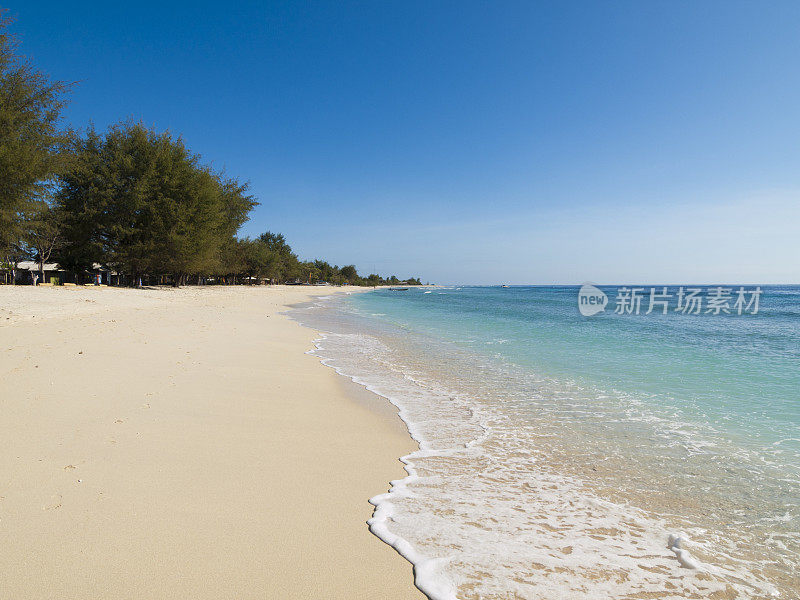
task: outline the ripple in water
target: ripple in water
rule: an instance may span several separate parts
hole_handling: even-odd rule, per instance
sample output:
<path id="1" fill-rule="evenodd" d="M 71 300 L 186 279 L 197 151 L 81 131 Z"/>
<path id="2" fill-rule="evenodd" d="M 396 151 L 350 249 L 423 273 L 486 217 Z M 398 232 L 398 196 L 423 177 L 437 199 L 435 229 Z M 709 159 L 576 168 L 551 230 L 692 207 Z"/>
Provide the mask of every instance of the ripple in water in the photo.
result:
<path id="1" fill-rule="evenodd" d="M 296 318 L 326 333 L 315 351 L 329 365 L 395 403 L 421 449 L 403 458 L 410 475 L 371 501 L 376 505 L 371 529 L 415 564 L 417 585 L 432 598 L 489 599 L 538 598 L 746 598 L 795 597 L 798 593 L 798 474 L 719 435 L 710 427 L 682 420 L 682 414 L 653 410 L 647 399 L 612 390 L 598 390 L 567 380 L 551 380 L 497 357 L 478 354 L 468 348 L 357 314 L 335 301 L 296 311 Z"/>

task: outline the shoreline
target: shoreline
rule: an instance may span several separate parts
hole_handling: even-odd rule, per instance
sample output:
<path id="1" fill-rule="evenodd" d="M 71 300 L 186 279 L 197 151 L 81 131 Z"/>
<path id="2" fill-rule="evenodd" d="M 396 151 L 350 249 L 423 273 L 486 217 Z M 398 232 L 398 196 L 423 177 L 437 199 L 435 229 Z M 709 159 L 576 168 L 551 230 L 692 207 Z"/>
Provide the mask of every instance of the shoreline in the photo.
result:
<path id="1" fill-rule="evenodd" d="M 435 569 L 443 560 L 426 557 L 406 539 L 392 532 L 386 524 L 394 518 L 394 501 L 401 500 L 409 496 L 408 485 L 419 481 L 419 477 L 413 461 L 418 455 L 424 454 L 421 438 L 414 431 L 414 424 L 396 399 L 382 393 L 367 382 L 354 375 L 350 375 L 340 368 L 333 364 L 333 359 L 322 356 L 325 348 L 319 343 L 325 340 L 325 335 L 315 341 L 316 350 L 311 353 L 320 359 L 321 364 L 331 369 L 352 386 L 358 388 L 363 402 L 374 402 L 378 399 L 383 400 L 381 410 L 394 413 L 401 421 L 406 432 L 411 438 L 416 446 L 414 450 L 400 457 L 406 473 L 404 477 L 393 480 L 390 489 L 369 499 L 370 504 L 374 506 L 374 513 L 367 523 L 371 532 L 377 537 L 392 548 L 413 566 L 415 587 L 432 600 L 457 600 L 453 586 L 436 578 Z"/>
<path id="2" fill-rule="evenodd" d="M 307 353 L 318 333 L 281 314 L 288 306 L 342 289 L 287 286 L 137 290 L 110 288 L 41 289 L 4 287 L 0 287 L 0 345 L 6 392 L 0 402 L 9 432 L 0 444 L 0 472 L 7 473 L 0 492 L 0 520 L 7 542 L 2 565 L 7 594 L 27 598 L 144 597 L 424 598 L 414 586 L 411 566 L 368 530 L 366 522 L 373 514 L 368 499 L 388 489 L 390 480 L 405 476 L 399 457 L 416 449 L 398 414 L 377 408 L 378 397 L 358 398 L 357 386 Z"/>
<path id="3" fill-rule="evenodd" d="M 458 331 L 451 324 L 464 304 L 480 307 L 480 294 L 505 294 L 487 289 L 461 293 L 462 301 L 447 303 L 419 292 L 407 301 L 394 302 L 389 293 L 361 297 L 344 309 L 335 298 L 297 319 L 328 333 L 315 344 L 326 365 L 397 406 L 420 450 L 403 457 L 409 477 L 393 482 L 393 489 L 370 500 L 378 508 L 369 525 L 416 566 L 417 586 L 433 598 L 557 595 L 567 588 L 580 598 L 588 588 L 610 596 L 645 596 L 669 588 L 671 597 L 763 597 L 794 591 L 790 506 L 781 512 L 779 486 L 773 503 L 761 502 L 766 512 L 730 523 L 747 501 L 733 492 L 718 498 L 714 490 L 694 489 L 692 494 L 652 494 L 653 487 L 692 489 L 694 470 L 704 473 L 722 489 L 735 486 L 748 462 L 725 444 L 725 430 L 703 430 L 704 424 L 681 420 L 686 430 L 679 430 L 644 402 L 636 405 L 637 396 L 569 386 L 569 381 L 542 378 L 534 369 L 512 365 L 515 347 L 503 354 L 493 344 L 516 339 L 499 325 L 481 330 L 486 309 Z M 778 537 L 769 555 L 751 543 L 761 533 Z M 713 468 L 716 457 L 730 457 L 721 478 Z M 562 301 L 548 311 L 549 322 L 560 323 L 561 312 Z M 641 448 L 640 439 L 663 441 Z M 703 443 L 711 452 L 691 452 Z M 738 526 L 752 523 L 754 534 Z"/>

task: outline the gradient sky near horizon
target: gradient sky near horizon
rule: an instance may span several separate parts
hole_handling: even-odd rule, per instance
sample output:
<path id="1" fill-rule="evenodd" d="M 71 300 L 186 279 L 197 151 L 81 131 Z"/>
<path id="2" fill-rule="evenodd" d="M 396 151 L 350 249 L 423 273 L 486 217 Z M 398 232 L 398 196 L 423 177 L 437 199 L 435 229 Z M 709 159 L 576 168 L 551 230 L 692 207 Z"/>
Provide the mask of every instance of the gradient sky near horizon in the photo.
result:
<path id="1" fill-rule="evenodd" d="M 190 148 L 229 173 L 249 182 L 261 203 L 242 232 L 282 231 L 302 259 L 323 258 L 340 265 L 355 263 L 360 272 L 419 276 L 425 281 L 452 283 L 800 283 L 800 3 L 794 2 L 303 2 L 27 2 L 9 4 L 24 53 L 55 79 L 77 81 L 65 121 L 80 128 L 92 121 L 100 128 L 129 117 L 182 135 Z"/>

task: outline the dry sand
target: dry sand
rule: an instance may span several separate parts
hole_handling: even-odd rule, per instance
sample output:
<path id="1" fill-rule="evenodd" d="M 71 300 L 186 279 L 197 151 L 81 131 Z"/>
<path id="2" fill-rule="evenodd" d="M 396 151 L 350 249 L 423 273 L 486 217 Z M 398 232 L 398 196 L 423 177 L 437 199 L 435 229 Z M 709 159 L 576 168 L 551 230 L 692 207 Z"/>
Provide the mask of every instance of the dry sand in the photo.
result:
<path id="1" fill-rule="evenodd" d="M 105 288 L 0 287 L 0 598 L 128 598 L 422 599 L 412 584 L 411 565 L 369 533 L 365 524 L 372 511 L 366 499 L 387 489 L 389 480 L 405 475 L 397 458 L 414 448 L 401 422 L 375 396 L 373 408 L 351 397 L 349 383 L 307 353 L 315 334 L 279 314 L 285 306 L 332 290 L 298 287 L 136 290 Z"/>

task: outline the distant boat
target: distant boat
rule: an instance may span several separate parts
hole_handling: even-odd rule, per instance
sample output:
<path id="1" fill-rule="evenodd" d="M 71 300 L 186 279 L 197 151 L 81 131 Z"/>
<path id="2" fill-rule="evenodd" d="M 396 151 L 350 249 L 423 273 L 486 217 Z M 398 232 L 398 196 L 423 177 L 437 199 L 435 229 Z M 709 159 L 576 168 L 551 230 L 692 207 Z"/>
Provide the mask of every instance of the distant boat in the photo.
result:
<path id="1" fill-rule="evenodd" d="M 392 291 L 408 291 L 409 288 L 407 287 L 390 287 L 389 290 Z"/>
<path id="2" fill-rule="evenodd" d="M 504 284 L 500 286 L 502 287 L 500 288 L 508 288 L 511 286 Z"/>

